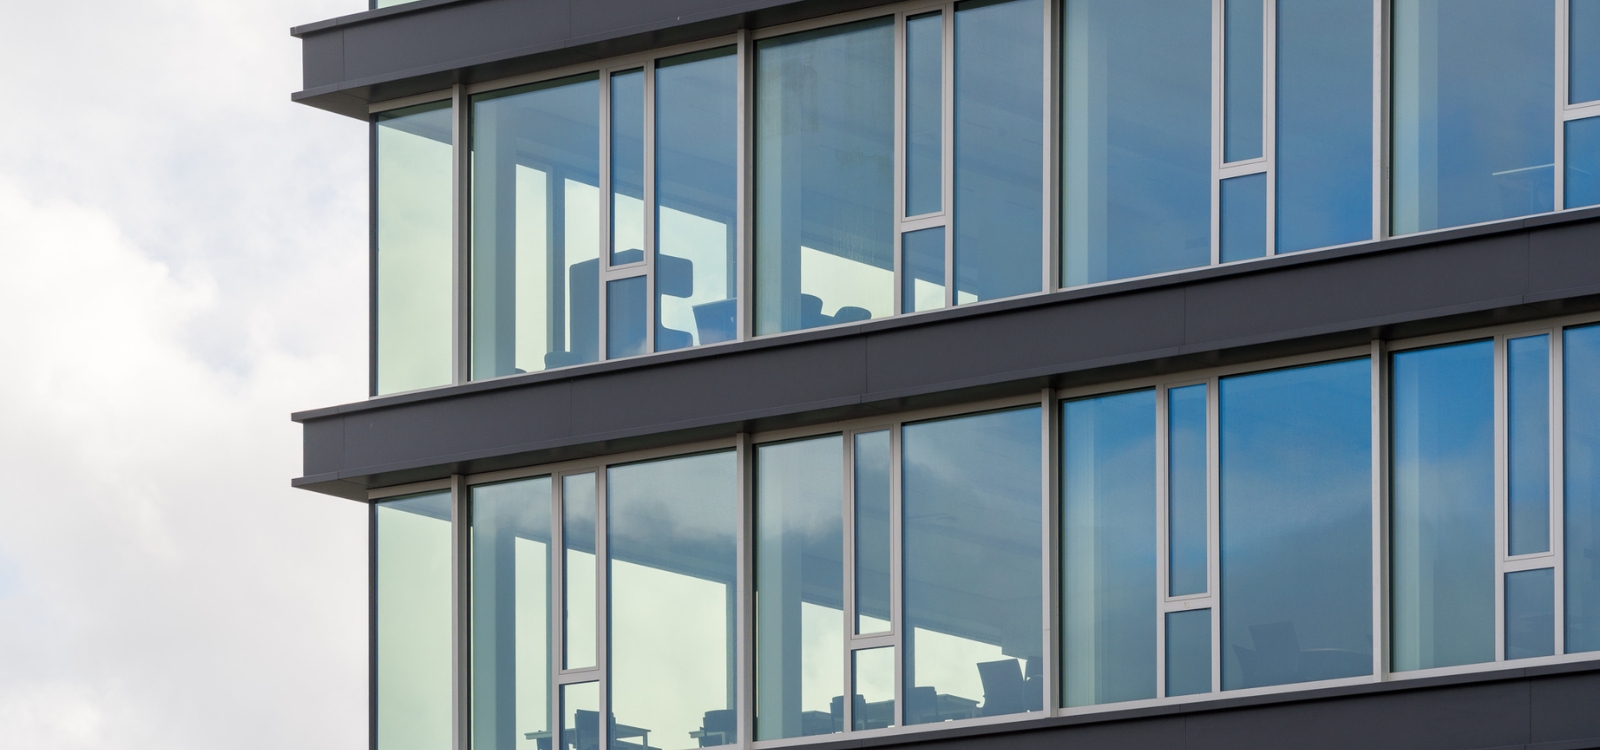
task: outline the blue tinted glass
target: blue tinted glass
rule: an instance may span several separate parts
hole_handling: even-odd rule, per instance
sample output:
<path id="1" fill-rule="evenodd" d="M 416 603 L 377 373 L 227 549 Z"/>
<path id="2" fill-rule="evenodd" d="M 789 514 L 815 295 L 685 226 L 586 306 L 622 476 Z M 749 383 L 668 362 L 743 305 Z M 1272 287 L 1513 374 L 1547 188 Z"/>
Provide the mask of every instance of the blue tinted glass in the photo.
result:
<path id="1" fill-rule="evenodd" d="M 612 359 L 646 353 L 646 322 L 647 281 L 644 275 L 608 282 L 607 297 L 607 357 Z"/>
<path id="2" fill-rule="evenodd" d="M 644 74 L 641 69 L 610 76 L 610 106 L 611 228 L 611 243 L 609 264 L 615 266 L 644 261 L 645 236 L 644 177 L 644 137 L 645 113 Z"/>
<path id="3" fill-rule="evenodd" d="M 906 215 L 915 216 L 939 211 L 942 207 L 943 92 L 943 20 L 939 13 L 909 18 L 906 23 Z"/>
<path id="4" fill-rule="evenodd" d="M 1257 158 L 1262 155 L 1264 38 L 1265 32 L 1263 0 L 1225 0 L 1224 162 L 1232 162 Z"/>
<path id="5" fill-rule="evenodd" d="M 756 451 L 756 654 L 756 738 L 761 741 L 840 732 L 830 715 L 831 700 L 844 684 L 839 652 L 845 643 L 843 625 L 844 592 L 843 437 L 835 435 L 815 439 L 761 446 Z"/>
<path id="6" fill-rule="evenodd" d="M 1206 265 L 1211 260 L 1211 3 L 1207 0 L 1067 0 L 1063 34 L 1063 285 L 1070 286 Z"/>
<path id="7" fill-rule="evenodd" d="M 1169 443 L 1168 452 L 1169 596 L 1180 596 L 1207 592 L 1208 586 L 1208 519 L 1207 386 L 1202 384 L 1173 389 L 1168 392 Z"/>
<path id="8" fill-rule="evenodd" d="M 660 60 L 655 80 L 656 153 L 656 351 L 664 351 L 735 339 L 737 268 L 737 58 L 730 47 Z"/>
<path id="9" fill-rule="evenodd" d="M 1211 691 L 1211 613 L 1209 608 L 1168 613 L 1166 617 L 1166 695 L 1170 697 L 1206 693 Z"/>
<path id="10" fill-rule="evenodd" d="M 1553 210 L 1554 99 L 1553 4 L 1548 0 L 1395 0 L 1393 30 L 1393 232 L 1400 234 L 1475 223 Z"/>
<path id="11" fill-rule="evenodd" d="M 759 335 L 892 315 L 894 311 L 894 245 L 895 51 L 893 19 L 889 17 L 757 41 L 755 68 L 755 326 Z"/>
<path id="12" fill-rule="evenodd" d="M 451 493 L 438 492 L 374 504 L 373 509 L 375 528 L 375 677 L 376 749 L 381 750 L 443 749 L 451 746 L 452 640 Z"/>
<path id="13" fill-rule="evenodd" d="M 1565 168 L 1564 203 L 1566 208 L 1575 208 L 1600 204 L 1600 116 L 1565 122 Z"/>
<path id="14" fill-rule="evenodd" d="M 1156 392 L 1144 391 L 1069 402 L 1062 405 L 1062 633 L 1064 705 L 1071 707 L 1156 697 L 1157 614 L 1156 509 Z"/>
<path id="15" fill-rule="evenodd" d="M 481 748 L 516 748 L 528 732 L 549 732 L 551 575 L 551 478 L 540 477 L 471 488 L 471 675 L 473 696 L 471 718 L 473 746 Z M 592 607 L 595 597 L 592 579 L 588 598 Z M 592 550 L 594 537 L 591 531 L 588 547 Z"/>
<path id="16" fill-rule="evenodd" d="M 1372 674 L 1371 364 L 1362 359 L 1222 379 L 1220 387 L 1220 522 L 1222 682 L 1224 690 Z"/>
<path id="17" fill-rule="evenodd" d="M 1505 577 L 1505 657 L 1510 660 L 1554 655 L 1554 570 L 1550 568 L 1509 573 Z"/>
<path id="18" fill-rule="evenodd" d="M 1550 551 L 1550 388 L 1549 337 L 1541 335 L 1508 340 L 1508 446 L 1509 452 L 1508 521 L 1508 549 L 1510 556 Z"/>
<path id="19" fill-rule="evenodd" d="M 736 454 L 726 451 L 608 468 L 606 477 L 609 598 L 608 602 L 611 750 L 680 750 L 737 742 L 735 711 L 738 489 Z"/>
<path id="20" fill-rule="evenodd" d="M 936 723 L 946 720 L 1017 713 L 1043 708 L 1042 566 L 1043 502 L 1040 411 L 1037 407 L 906 425 L 902 432 L 904 681 L 906 724 Z"/>
<path id="21" fill-rule="evenodd" d="M 890 500 L 892 468 L 890 434 L 887 430 L 855 435 L 854 451 L 855 571 L 857 619 L 856 632 L 864 634 L 888 632 L 891 626 L 891 521 Z"/>
<path id="22" fill-rule="evenodd" d="M 856 730 L 881 729 L 897 725 L 895 701 L 895 651 L 893 646 L 852 651 L 852 681 L 854 698 L 852 728 Z"/>
<path id="23" fill-rule="evenodd" d="M 376 395 L 449 384 L 452 380 L 452 292 L 453 110 L 447 101 L 380 114 L 374 119 L 375 199 L 375 314 Z"/>
<path id="24" fill-rule="evenodd" d="M 1486 341 L 1399 353 L 1393 356 L 1391 418 L 1391 552 L 1392 670 L 1403 671 L 1491 661 L 1494 657 L 1495 475 L 1494 418 L 1494 343 Z"/>
<path id="25" fill-rule="evenodd" d="M 562 477 L 562 512 L 564 580 L 564 652 L 563 663 L 565 669 L 578 669 L 596 666 L 597 615 L 596 502 L 596 474 L 586 473 Z"/>
<path id="26" fill-rule="evenodd" d="M 956 304 L 1001 298 L 1042 290 L 1044 57 L 1043 0 L 976 0 L 958 4 L 955 16 L 954 101 L 955 112 L 954 173 L 955 200 L 954 233 Z"/>
<path id="27" fill-rule="evenodd" d="M 903 263 L 902 268 L 902 312 L 917 312 L 945 307 L 945 231 L 942 226 L 902 234 Z"/>
<path id="28" fill-rule="evenodd" d="M 1267 174 L 1261 173 L 1223 180 L 1220 185 L 1221 191 L 1221 261 L 1228 262 L 1264 256 L 1266 251 L 1266 196 Z"/>
<path id="29" fill-rule="evenodd" d="M 1568 21 L 1569 27 L 1569 102 L 1576 103 L 1600 100 L 1600 0 L 1570 0 Z"/>
<path id="30" fill-rule="evenodd" d="M 1368 0 L 1277 0 L 1277 113 L 1275 154 L 1276 250 L 1278 254 L 1372 239 L 1372 113 L 1373 3 Z"/>
<path id="31" fill-rule="evenodd" d="M 1565 394 L 1563 399 L 1565 443 L 1564 470 L 1564 551 L 1566 559 L 1564 578 L 1565 647 L 1568 653 L 1600 651 L 1600 421 L 1592 417 L 1600 412 L 1600 335 L 1600 325 L 1565 330 L 1563 349 Z"/>
<path id="32" fill-rule="evenodd" d="M 600 86 L 597 76 L 585 75 L 473 97 L 472 139 L 471 364 L 473 378 L 484 378 L 596 361 L 599 353 L 600 273 L 599 110 Z"/>

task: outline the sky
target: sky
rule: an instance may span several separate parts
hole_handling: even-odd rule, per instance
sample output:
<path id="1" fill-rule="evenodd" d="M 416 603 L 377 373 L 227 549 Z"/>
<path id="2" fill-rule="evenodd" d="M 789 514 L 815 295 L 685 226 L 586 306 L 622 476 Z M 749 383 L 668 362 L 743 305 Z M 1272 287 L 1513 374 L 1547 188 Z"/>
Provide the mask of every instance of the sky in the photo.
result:
<path id="1" fill-rule="evenodd" d="M 74 2 L 0 2 L 0 289 L 0 559 L 0 745 L 48 750 L 84 748 L 361 748 L 366 738 L 366 512 L 361 504 L 289 488 L 300 467 L 300 428 L 288 419 L 291 411 L 360 400 L 365 396 L 366 127 L 358 121 L 289 103 L 299 83 L 299 46 L 288 27 L 360 10 L 362 0 L 94 0 Z"/>

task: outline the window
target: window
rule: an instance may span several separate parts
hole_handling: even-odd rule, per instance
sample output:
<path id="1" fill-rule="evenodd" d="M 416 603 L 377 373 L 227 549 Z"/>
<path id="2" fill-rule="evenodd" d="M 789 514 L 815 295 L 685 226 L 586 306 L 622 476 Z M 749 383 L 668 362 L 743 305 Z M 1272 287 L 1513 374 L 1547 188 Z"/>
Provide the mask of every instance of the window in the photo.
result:
<path id="1" fill-rule="evenodd" d="M 511 749 L 524 746 L 528 735 L 550 737 L 551 626 L 552 569 L 552 478 L 546 476 L 475 487 L 471 491 L 471 576 L 472 707 L 471 729 L 474 747 Z"/>
<path id="2" fill-rule="evenodd" d="M 452 696 L 452 517 L 450 492 L 435 492 L 377 503 L 372 506 L 376 609 L 374 613 L 376 746 L 380 750 L 446 750 L 452 746 L 453 703 Z"/>
<path id="3" fill-rule="evenodd" d="M 452 380 L 453 177 L 452 110 L 448 101 L 377 114 L 374 127 L 375 191 L 375 223 L 374 396 L 450 384 Z"/>
<path id="4" fill-rule="evenodd" d="M 1565 387 L 1563 406 L 1565 449 L 1564 453 L 1565 559 L 1564 592 L 1565 654 L 1600 651 L 1600 421 L 1589 416 L 1600 412 L 1600 379 L 1592 375 L 1600 371 L 1600 325 L 1568 329 L 1563 334 L 1564 383 Z"/>

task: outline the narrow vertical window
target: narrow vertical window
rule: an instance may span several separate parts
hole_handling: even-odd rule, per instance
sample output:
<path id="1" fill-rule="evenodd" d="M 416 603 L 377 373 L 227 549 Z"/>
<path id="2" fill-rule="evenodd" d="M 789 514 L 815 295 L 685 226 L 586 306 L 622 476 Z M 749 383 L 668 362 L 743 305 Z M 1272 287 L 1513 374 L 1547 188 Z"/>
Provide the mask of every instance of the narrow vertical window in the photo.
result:
<path id="1" fill-rule="evenodd" d="M 591 74 L 474 96 L 472 130 L 471 375 L 479 379 L 591 362 L 598 359 L 600 259 L 599 121 L 599 78 Z"/>
<path id="2" fill-rule="evenodd" d="M 606 315 L 607 359 L 613 359 L 637 355 L 646 353 L 646 307 L 648 300 L 648 282 L 646 276 L 634 276 L 608 282 Z"/>
<path id="3" fill-rule="evenodd" d="M 946 258 L 945 253 L 945 227 L 933 227 L 926 229 L 904 233 L 902 237 L 901 294 L 902 312 L 909 313 L 943 308 L 945 303 Z"/>
<path id="4" fill-rule="evenodd" d="M 1265 13 L 1264 0 L 1225 0 L 1224 45 L 1224 162 L 1230 163 L 1260 158 L 1263 154 L 1264 96 L 1264 55 Z"/>
<path id="5" fill-rule="evenodd" d="M 903 601 L 906 724 L 921 724 L 1042 709 L 1043 663 L 1041 414 L 1036 407 L 905 425 L 902 431 Z"/>
<path id="6" fill-rule="evenodd" d="M 452 108 L 448 101 L 380 114 L 375 118 L 376 202 L 376 298 L 375 302 L 376 396 L 452 383 L 453 376 L 453 147 Z"/>
<path id="7" fill-rule="evenodd" d="M 641 262 L 645 259 L 644 142 L 645 111 L 644 70 L 635 69 L 609 76 L 610 128 L 610 176 L 611 180 L 610 213 L 610 266 L 622 266 Z"/>
<path id="8" fill-rule="evenodd" d="M 1265 256 L 1266 250 L 1267 177 L 1264 172 L 1222 180 L 1220 186 L 1221 195 L 1220 234 L 1222 263 Z"/>
<path id="9" fill-rule="evenodd" d="M 1373 225 L 1373 5 L 1372 0 L 1276 0 L 1276 123 L 1273 162 L 1275 173 L 1275 253 L 1281 254 L 1372 239 Z"/>
<path id="10" fill-rule="evenodd" d="M 996 299 L 1040 291 L 1042 286 L 1044 59 L 1043 0 L 971 0 L 956 4 L 954 70 L 954 283 L 956 304 Z"/>
<path id="11" fill-rule="evenodd" d="M 1565 651 L 1569 653 L 1600 651 L 1600 555 L 1600 421 L 1594 418 L 1600 411 L 1600 360 L 1600 325 L 1565 330 L 1563 344 L 1564 392 L 1564 550 L 1565 558 L 1564 575 Z"/>
<path id="12" fill-rule="evenodd" d="M 1566 208 L 1573 208 L 1600 205 L 1600 116 L 1564 122 L 1565 134 L 1565 167 L 1564 204 Z"/>
<path id="13" fill-rule="evenodd" d="M 834 436 L 759 446 L 756 452 L 756 718 L 755 737 L 760 741 L 842 732 L 842 714 L 835 715 L 832 704 L 844 682 L 839 650 L 844 647 L 844 597 L 843 438 Z"/>
<path id="14" fill-rule="evenodd" d="M 579 669 L 596 666 L 597 613 L 596 506 L 596 475 L 591 473 L 565 476 L 562 481 L 564 592 L 564 669 Z"/>
<path id="15" fill-rule="evenodd" d="M 886 633 L 891 630 L 891 474 L 892 468 L 890 432 L 884 430 L 859 434 L 854 437 L 854 522 L 856 634 Z"/>
<path id="16" fill-rule="evenodd" d="M 938 12 L 909 18 L 906 22 L 906 51 L 905 216 L 916 216 L 939 212 L 943 207 L 943 17 Z"/>
<path id="17" fill-rule="evenodd" d="M 451 747 L 453 663 L 452 633 L 451 496 L 446 491 L 378 503 L 374 506 L 376 557 L 376 696 L 376 747 L 380 750 L 421 748 L 444 750 Z"/>
<path id="18" fill-rule="evenodd" d="M 1157 695 L 1157 566 L 1156 392 L 1148 390 L 1067 402 L 1062 405 L 1062 642 L 1064 704 L 1069 707 L 1153 698 Z"/>
<path id="19" fill-rule="evenodd" d="M 1072 286 L 1207 265 L 1211 259 L 1211 3 L 1206 0 L 1066 0 L 1063 34 L 1062 285 Z"/>
<path id="20" fill-rule="evenodd" d="M 1207 385 L 1201 384 L 1168 390 L 1168 495 L 1169 559 L 1168 596 L 1184 596 L 1208 592 L 1209 565 Z"/>
<path id="21" fill-rule="evenodd" d="M 1484 341 L 1398 353 L 1393 356 L 1391 418 L 1391 551 L 1392 669 L 1403 671 L 1486 662 L 1495 659 L 1495 429 L 1494 342 Z"/>
<path id="22" fill-rule="evenodd" d="M 551 732 L 550 713 L 551 516 L 552 482 L 548 476 L 474 487 L 471 491 L 471 670 L 472 688 L 471 719 L 473 747 L 497 750 L 513 750 L 524 745 L 526 735 Z"/>
<path id="23" fill-rule="evenodd" d="M 1508 414 L 1508 478 L 1507 539 L 1508 555 L 1515 556 L 1550 551 L 1550 365 L 1549 336 L 1541 335 L 1507 340 Z"/>
<path id="24" fill-rule="evenodd" d="M 1600 100 L 1600 0 L 1569 0 L 1568 13 L 1569 55 L 1568 61 L 1569 87 L 1569 103 L 1575 104 Z"/>
<path id="25" fill-rule="evenodd" d="M 1555 5 L 1548 0 L 1519 0 L 1455 2 L 1444 0 L 1395 0 L 1393 22 L 1393 107 L 1392 232 L 1403 234 L 1552 211 L 1554 182 L 1554 55 L 1552 49 Z"/>
<path id="26" fill-rule="evenodd" d="M 1505 574 L 1505 659 L 1517 659 L 1550 656 L 1554 654 L 1554 571 L 1551 567 Z"/>
<path id="27" fill-rule="evenodd" d="M 655 70 L 655 195 L 656 205 L 655 350 L 664 351 L 736 339 L 738 138 L 737 89 L 738 64 L 733 48 L 728 47 L 660 60 Z"/>
<path id="28" fill-rule="evenodd" d="M 1223 378 L 1219 385 L 1221 667 L 1224 690 L 1370 675 L 1373 667 L 1372 596 L 1371 363 L 1361 359 Z"/>
<path id="29" fill-rule="evenodd" d="M 761 40 L 756 43 L 755 78 L 755 329 L 760 336 L 894 314 L 894 236 L 895 62 L 893 17 Z"/>

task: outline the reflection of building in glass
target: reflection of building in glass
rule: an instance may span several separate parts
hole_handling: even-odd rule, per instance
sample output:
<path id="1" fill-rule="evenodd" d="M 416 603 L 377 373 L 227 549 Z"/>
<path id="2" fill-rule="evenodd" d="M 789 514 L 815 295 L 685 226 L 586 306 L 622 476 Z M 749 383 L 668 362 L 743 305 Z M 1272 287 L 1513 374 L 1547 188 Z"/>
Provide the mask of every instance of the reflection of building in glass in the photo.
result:
<path id="1" fill-rule="evenodd" d="M 967 742 L 1135 747 L 1600 747 L 1600 527 L 1600 0 L 969 0 L 954 2 L 422 0 L 303 27 L 306 103 L 368 121 L 372 131 L 371 398 L 295 416 L 306 428 L 303 487 L 371 505 L 373 750 L 667 750 Z"/>

